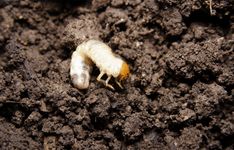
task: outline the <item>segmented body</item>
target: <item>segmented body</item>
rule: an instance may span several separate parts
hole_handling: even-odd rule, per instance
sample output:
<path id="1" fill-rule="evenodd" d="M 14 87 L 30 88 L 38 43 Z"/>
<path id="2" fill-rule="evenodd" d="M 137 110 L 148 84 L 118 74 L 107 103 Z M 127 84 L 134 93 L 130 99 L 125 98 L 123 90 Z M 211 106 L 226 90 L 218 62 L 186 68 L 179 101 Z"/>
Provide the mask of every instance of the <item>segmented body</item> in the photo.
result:
<path id="1" fill-rule="evenodd" d="M 90 40 L 86 42 L 85 42 L 78 46 L 75 52 L 73 52 L 71 62 L 70 74 L 72 79 L 73 84 L 78 88 L 80 89 L 84 89 L 88 88 L 89 84 L 90 77 L 90 73 L 92 69 L 92 64 L 94 63 L 99 68 L 101 73 L 105 73 L 108 77 L 112 76 L 116 78 L 121 75 L 121 70 L 123 66 L 123 64 L 126 64 L 121 58 L 116 56 L 112 51 L 110 47 L 103 43 L 103 42 L 95 40 Z"/>

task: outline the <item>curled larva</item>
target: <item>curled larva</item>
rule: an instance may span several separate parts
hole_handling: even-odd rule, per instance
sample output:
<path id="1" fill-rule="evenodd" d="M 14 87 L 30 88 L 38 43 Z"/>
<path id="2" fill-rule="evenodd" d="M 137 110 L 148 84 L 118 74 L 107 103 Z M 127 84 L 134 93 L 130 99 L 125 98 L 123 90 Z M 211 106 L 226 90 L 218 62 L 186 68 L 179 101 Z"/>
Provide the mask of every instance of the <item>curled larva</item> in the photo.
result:
<path id="1" fill-rule="evenodd" d="M 121 83 L 121 81 L 126 79 L 129 75 L 129 68 L 126 62 L 124 62 L 121 58 L 116 56 L 112 51 L 111 48 L 104 43 L 100 41 L 94 40 L 90 40 L 88 41 L 83 43 L 76 48 L 76 51 L 73 52 L 71 60 L 70 74 L 73 85 L 79 89 L 84 89 L 88 88 L 89 84 L 90 76 L 90 71 L 91 73 L 93 62 L 100 69 L 100 73 L 97 78 L 98 82 L 103 82 L 106 86 L 114 90 L 113 86 L 108 83 L 112 76 L 113 77 L 114 77 L 117 84 L 122 88 L 120 81 Z M 105 74 L 107 75 L 107 79 L 102 81 L 101 77 Z"/>

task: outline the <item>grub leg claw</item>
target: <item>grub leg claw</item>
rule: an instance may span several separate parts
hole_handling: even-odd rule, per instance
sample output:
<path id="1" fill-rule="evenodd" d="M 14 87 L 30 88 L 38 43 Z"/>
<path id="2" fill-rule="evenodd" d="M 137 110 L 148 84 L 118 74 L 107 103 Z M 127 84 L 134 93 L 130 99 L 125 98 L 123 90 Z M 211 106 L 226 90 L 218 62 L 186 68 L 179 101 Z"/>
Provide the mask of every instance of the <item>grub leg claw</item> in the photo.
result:
<path id="1" fill-rule="evenodd" d="M 113 86 L 108 83 L 111 78 L 111 76 L 108 76 L 107 81 L 106 79 L 105 85 L 113 90 L 115 90 Z"/>
<path id="2" fill-rule="evenodd" d="M 115 89 L 112 85 L 108 84 L 107 84 L 104 86 L 111 88 L 109 89 L 115 90 Z"/>
<path id="3" fill-rule="evenodd" d="M 115 80 L 115 81 L 120 88 L 123 89 L 123 87 L 119 81 Z"/>

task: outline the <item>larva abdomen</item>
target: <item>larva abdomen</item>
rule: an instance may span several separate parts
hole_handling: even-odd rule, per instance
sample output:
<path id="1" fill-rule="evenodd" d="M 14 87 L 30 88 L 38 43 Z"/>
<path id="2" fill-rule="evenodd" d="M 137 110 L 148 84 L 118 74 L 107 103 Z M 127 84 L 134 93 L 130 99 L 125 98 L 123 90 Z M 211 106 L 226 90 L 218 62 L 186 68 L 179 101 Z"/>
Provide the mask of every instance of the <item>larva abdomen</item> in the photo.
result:
<path id="1" fill-rule="evenodd" d="M 92 69 L 92 67 L 87 60 L 83 59 L 85 58 L 80 55 L 80 54 L 75 51 L 74 53 L 73 51 L 71 62 L 70 74 L 72 81 L 73 84 L 76 88 L 81 89 L 87 89 L 89 85 L 90 75 L 90 73 Z"/>

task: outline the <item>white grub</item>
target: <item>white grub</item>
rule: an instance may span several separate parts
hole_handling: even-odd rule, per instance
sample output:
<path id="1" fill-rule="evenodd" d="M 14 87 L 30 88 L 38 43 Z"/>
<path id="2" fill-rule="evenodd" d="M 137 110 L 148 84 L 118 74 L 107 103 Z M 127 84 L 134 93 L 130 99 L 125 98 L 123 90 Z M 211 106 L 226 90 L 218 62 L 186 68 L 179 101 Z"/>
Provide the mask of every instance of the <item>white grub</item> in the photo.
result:
<path id="1" fill-rule="evenodd" d="M 108 83 L 112 76 L 113 77 L 114 77 L 117 84 L 122 88 L 120 81 L 124 80 L 125 79 L 129 76 L 129 68 L 127 64 L 119 57 L 118 57 L 112 52 L 111 48 L 104 43 L 100 41 L 94 40 L 90 40 L 81 44 L 77 47 L 75 52 L 73 52 L 71 62 L 70 74 L 73 85 L 79 89 L 87 89 L 89 85 L 90 75 L 90 71 L 91 73 L 93 63 L 100 69 L 100 73 L 97 79 L 99 82 L 103 82 L 106 86 L 114 90 L 113 86 L 112 86 Z M 109 77 L 105 80 L 101 79 L 104 74 L 105 74 Z"/>

